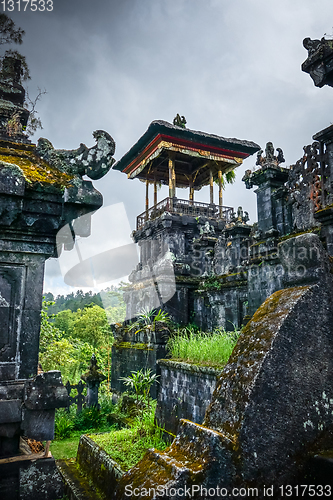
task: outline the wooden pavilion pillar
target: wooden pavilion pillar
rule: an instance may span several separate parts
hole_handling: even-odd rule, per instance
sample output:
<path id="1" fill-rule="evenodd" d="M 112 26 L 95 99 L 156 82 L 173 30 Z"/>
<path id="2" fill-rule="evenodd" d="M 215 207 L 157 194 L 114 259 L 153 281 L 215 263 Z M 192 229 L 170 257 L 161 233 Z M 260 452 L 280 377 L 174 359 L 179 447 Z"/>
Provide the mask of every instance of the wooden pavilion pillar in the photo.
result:
<path id="1" fill-rule="evenodd" d="M 219 193 L 219 212 L 220 218 L 222 218 L 222 214 L 223 196 L 223 188 L 222 175 L 222 171 L 219 167 L 218 173 L 218 177 Z"/>
<path id="2" fill-rule="evenodd" d="M 189 186 L 190 190 L 189 191 L 189 200 L 191 205 L 193 204 L 194 198 L 194 190 L 193 183 L 193 179 L 192 175 L 190 181 Z"/>
<path id="3" fill-rule="evenodd" d="M 156 172 L 154 174 L 154 206 L 158 205 L 157 204 L 157 187 Z"/>
<path id="4" fill-rule="evenodd" d="M 173 152 L 169 152 L 169 165 L 168 163 L 169 169 L 169 188 L 170 208 L 172 211 L 173 207 L 173 199 L 175 196 L 176 184 L 175 165 L 175 161 L 174 159 L 175 157 Z"/>
<path id="5" fill-rule="evenodd" d="M 149 182 L 147 177 L 146 180 L 146 192 L 145 205 L 146 217 L 146 221 L 148 221 L 149 202 Z"/>
<path id="6" fill-rule="evenodd" d="M 214 197 L 213 180 L 213 172 L 212 167 L 211 165 L 209 171 L 209 175 L 210 193 L 210 204 L 213 204 L 214 202 Z"/>

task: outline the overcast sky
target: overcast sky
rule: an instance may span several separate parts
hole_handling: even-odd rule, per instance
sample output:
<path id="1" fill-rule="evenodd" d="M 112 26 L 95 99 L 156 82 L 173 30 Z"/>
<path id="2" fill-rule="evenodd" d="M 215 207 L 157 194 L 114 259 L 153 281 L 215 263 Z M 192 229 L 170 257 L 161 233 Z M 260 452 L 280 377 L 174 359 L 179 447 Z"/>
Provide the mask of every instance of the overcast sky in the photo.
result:
<path id="1" fill-rule="evenodd" d="M 35 142 L 39 136 L 47 137 L 56 148 L 75 149 L 82 141 L 89 147 L 94 145 L 93 130 L 104 129 L 116 140 L 116 160 L 120 158 L 145 131 L 152 120 L 161 119 L 171 122 L 177 113 L 186 116 L 188 128 L 224 136 L 254 141 L 264 147 L 268 140 L 284 150 L 287 166 L 302 156 L 303 146 L 311 142 L 313 134 L 331 124 L 333 113 L 333 90 L 327 87 L 321 89 L 315 88 L 309 75 L 301 72 L 300 67 L 308 54 L 301 43 L 305 37 L 318 38 L 333 33 L 333 0 L 187 0 L 54 0 L 53 12 L 22 12 L 8 13 L 26 32 L 23 45 L 19 49 L 27 58 L 32 77 L 29 83 L 29 94 L 33 98 L 39 87 L 48 91 L 38 106 L 44 129 L 32 137 Z M 135 217 L 144 210 L 144 185 L 137 180 L 130 181 L 120 172 L 112 171 L 94 185 L 102 192 L 106 206 L 123 203 L 131 228 L 135 226 Z M 225 190 L 224 205 L 236 207 L 240 205 L 249 212 L 252 222 L 256 220 L 255 193 L 247 190 L 241 180 L 244 170 L 254 165 L 256 157 L 250 157 L 237 172 L 237 183 Z M 46 265 L 46 291 L 69 293 L 70 287 L 63 287 L 59 266 L 52 261 Z M 195 194 L 198 201 L 208 201 L 208 187 Z M 162 188 L 160 199 L 168 195 Z M 187 198 L 187 191 L 177 196 Z"/>

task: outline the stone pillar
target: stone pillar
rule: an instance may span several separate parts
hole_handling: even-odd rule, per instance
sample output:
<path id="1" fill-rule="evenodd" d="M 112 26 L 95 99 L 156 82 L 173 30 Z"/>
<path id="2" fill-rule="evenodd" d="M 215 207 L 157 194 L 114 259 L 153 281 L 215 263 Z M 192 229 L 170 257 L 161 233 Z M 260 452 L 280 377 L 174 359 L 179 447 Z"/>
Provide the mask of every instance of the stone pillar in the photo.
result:
<path id="1" fill-rule="evenodd" d="M 90 361 L 89 371 L 81 376 L 81 378 L 87 385 L 87 398 L 86 403 L 87 407 L 95 407 L 99 409 L 98 398 L 98 393 L 99 387 L 101 382 L 107 378 L 98 370 L 97 361 L 94 353 Z"/>
<path id="2" fill-rule="evenodd" d="M 157 186 L 156 173 L 155 171 L 154 178 L 154 206 L 158 205 L 157 204 Z"/>
<path id="3" fill-rule="evenodd" d="M 258 152 L 257 164 L 260 167 L 256 170 L 247 170 L 243 179 L 247 188 L 250 189 L 255 185 L 259 187 L 254 191 L 257 195 L 257 205 L 258 227 L 261 237 L 270 236 L 269 232 L 273 230 L 279 230 L 281 237 L 291 229 L 281 224 L 281 218 L 284 208 L 278 208 L 276 200 L 278 197 L 273 196 L 279 188 L 283 188 L 289 177 L 289 170 L 280 166 L 280 163 L 284 161 L 282 149 L 278 148 L 278 155 L 274 157 L 274 148 L 272 143 L 267 143 L 266 148 L 266 157 L 261 156 L 262 151 Z M 283 202 L 285 205 L 287 196 L 283 200 Z M 282 200 L 278 199 L 281 206 Z"/>
<path id="4" fill-rule="evenodd" d="M 57 236 L 60 230 L 75 219 L 98 209 L 103 203 L 101 194 L 94 189 L 91 182 L 82 179 L 83 174 L 95 179 L 101 178 L 113 164 L 114 141 L 106 132 L 97 131 L 93 134 L 98 144 L 89 149 L 82 145 L 77 151 L 56 151 L 48 139 L 40 139 L 37 147 L 24 135 L 18 122 L 14 131 L 9 128 L 13 117 L 8 110 L 20 117 L 22 127 L 28 111 L 21 108 L 24 101 L 24 90 L 20 83 L 19 65 L 11 59 L 4 61 L 4 70 L 0 74 L 0 146 L 1 150 L 0 173 L 0 458 L 17 454 L 20 435 L 25 434 L 28 438 L 48 440 L 53 439 L 55 408 L 67 405 L 67 392 L 62 384 L 59 371 L 37 375 L 44 269 L 45 259 L 57 256 L 68 243 L 57 244 Z M 74 230 L 83 237 L 89 235 L 89 227 L 76 225 Z M 3 471 L 0 464 L 0 498 L 1 494 Z"/>
<path id="5" fill-rule="evenodd" d="M 254 191 L 257 195 L 257 205 L 258 229 L 264 233 L 264 234 L 272 228 L 277 229 L 276 206 L 274 202 L 273 193 L 279 187 L 283 186 L 287 179 L 287 174 L 283 175 L 283 172 L 276 171 L 275 169 L 267 169 L 257 174 L 256 181 L 258 188 Z"/>
<path id="6" fill-rule="evenodd" d="M 173 199 L 175 195 L 175 169 L 174 158 L 172 154 L 170 152 L 169 159 L 169 191 L 170 207 L 171 211 L 173 208 Z"/>
<path id="7" fill-rule="evenodd" d="M 234 272 L 241 264 L 241 262 L 247 260 L 249 257 L 248 253 L 249 251 L 248 247 L 249 245 L 248 238 L 250 234 L 251 230 L 251 226 L 248 226 L 243 220 L 239 220 L 232 225 L 225 229 L 226 238 L 230 238 L 231 245 L 228 247 L 226 252 L 228 257 L 229 267 L 232 270 L 229 272 Z"/>
<path id="8" fill-rule="evenodd" d="M 190 180 L 189 193 L 189 201 L 193 203 L 194 199 L 194 192 L 193 181 L 192 176 Z"/>
<path id="9" fill-rule="evenodd" d="M 314 218 L 321 223 L 321 238 L 325 241 L 327 250 L 330 256 L 333 257 L 333 176 L 333 127 L 332 125 L 314 135 L 313 138 L 320 143 L 320 151 L 321 149 L 320 161 L 322 186 L 321 191 L 321 209 L 315 213 Z"/>

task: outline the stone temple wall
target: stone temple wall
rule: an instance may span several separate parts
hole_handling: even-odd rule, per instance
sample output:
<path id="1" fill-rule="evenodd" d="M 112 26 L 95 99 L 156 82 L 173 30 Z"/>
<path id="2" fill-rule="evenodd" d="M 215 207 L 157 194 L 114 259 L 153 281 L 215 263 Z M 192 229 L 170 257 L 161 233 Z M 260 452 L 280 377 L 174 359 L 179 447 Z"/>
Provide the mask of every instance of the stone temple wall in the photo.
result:
<path id="1" fill-rule="evenodd" d="M 160 374 L 157 404 L 155 416 L 157 424 L 167 432 L 175 436 L 177 434 L 179 422 L 181 418 L 190 420 L 199 424 L 203 421 L 207 407 L 211 401 L 213 393 L 220 370 L 208 367 L 193 365 L 186 363 L 163 359 L 157 362 Z"/>
<path id="2" fill-rule="evenodd" d="M 298 234 L 309 232 L 319 235 L 328 251 L 332 255 L 333 241 L 333 210 L 328 189 L 317 190 L 318 176 L 325 159 L 325 176 L 323 182 L 328 185 L 333 164 L 330 152 L 333 130 L 328 130 L 316 135 L 323 144 L 304 148 L 306 154 L 292 167 L 282 167 L 283 154 L 274 155 L 274 149 L 270 142 L 266 148 L 266 156 L 259 152 L 255 169 L 247 171 L 243 179 L 247 188 L 257 187 L 258 222 L 250 227 L 248 214 L 240 207 L 229 222 L 203 217 L 191 217 L 187 215 L 164 213 L 156 219 L 148 222 L 132 236 L 141 248 L 140 263 L 130 276 L 131 283 L 124 295 L 127 306 L 127 320 L 134 319 L 142 309 L 161 309 L 167 312 L 176 323 L 185 325 L 191 322 L 208 332 L 220 327 L 230 331 L 245 325 L 265 300 L 275 292 L 284 288 L 289 275 L 293 272 L 295 279 L 304 272 L 305 264 L 287 272 L 283 265 L 286 256 L 281 254 L 281 243 Z M 117 379 L 130 373 L 122 358 L 132 366 L 129 351 L 125 354 L 121 344 L 128 341 L 124 330 L 114 347 L 112 387 L 118 391 L 122 390 Z M 133 350 L 133 362 L 137 368 L 145 367 L 143 362 L 137 363 L 138 354 Z M 138 337 L 133 337 L 130 348 L 135 349 L 135 344 L 141 342 Z M 165 356 L 160 348 L 156 350 L 156 359 Z M 154 360 L 150 366 L 154 369 Z"/>

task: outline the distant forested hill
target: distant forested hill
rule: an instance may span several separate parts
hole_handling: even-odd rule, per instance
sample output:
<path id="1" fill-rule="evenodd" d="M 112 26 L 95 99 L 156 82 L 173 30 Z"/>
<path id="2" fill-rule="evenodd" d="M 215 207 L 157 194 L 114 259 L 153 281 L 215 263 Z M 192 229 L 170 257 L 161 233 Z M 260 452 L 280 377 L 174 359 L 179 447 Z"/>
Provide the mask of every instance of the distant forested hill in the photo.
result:
<path id="1" fill-rule="evenodd" d="M 98 293 L 94 293 L 90 291 L 84 293 L 81 289 L 75 293 L 71 293 L 65 296 L 59 294 L 56 298 L 50 291 L 44 295 L 44 300 L 48 302 L 55 302 L 55 304 L 48 307 L 48 314 L 50 315 L 58 313 L 65 310 L 70 310 L 75 313 L 79 309 L 83 309 L 87 306 L 97 305 L 102 308 L 106 309 L 111 308 L 118 308 L 125 305 L 124 304 L 121 286 L 120 287 L 112 286 Z"/>
<path id="2" fill-rule="evenodd" d="M 121 285 L 117 287 L 110 287 L 96 294 L 91 291 L 85 293 L 81 290 L 71 294 L 54 297 L 52 293 L 45 293 L 41 318 L 40 351 L 39 359 L 44 370 L 60 370 L 64 381 L 68 380 L 72 383 L 77 383 L 82 373 L 87 370 L 92 354 L 96 355 L 99 366 L 103 373 L 107 373 L 110 381 L 111 349 L 113 338 L 111 325 L 125 320 L 126 307 L 123 296 Z"/>

